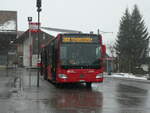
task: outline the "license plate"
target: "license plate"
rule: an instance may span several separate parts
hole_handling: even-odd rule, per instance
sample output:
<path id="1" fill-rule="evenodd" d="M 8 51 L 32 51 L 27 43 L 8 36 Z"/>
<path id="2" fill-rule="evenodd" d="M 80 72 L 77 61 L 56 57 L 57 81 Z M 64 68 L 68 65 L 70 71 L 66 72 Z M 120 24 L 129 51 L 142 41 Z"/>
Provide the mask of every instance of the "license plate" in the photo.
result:
<path id="1" fill-rule="evenodd" d="M 85 80 L 78 80 L 81 82 L 85 82 Z"/>

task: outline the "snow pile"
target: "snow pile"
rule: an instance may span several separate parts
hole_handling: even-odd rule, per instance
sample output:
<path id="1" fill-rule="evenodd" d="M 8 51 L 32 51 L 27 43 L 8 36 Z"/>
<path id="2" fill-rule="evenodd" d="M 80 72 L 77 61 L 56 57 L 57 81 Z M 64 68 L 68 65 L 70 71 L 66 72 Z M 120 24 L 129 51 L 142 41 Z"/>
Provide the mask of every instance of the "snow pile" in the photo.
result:
<path id="1" fill-rule="evenodd" d="M 147 80 L 147 78 L 145 77 L 138 77 L 132 74 L 128 73 L 115 73 L 110 76 L 114 77 L 125 78 L 138 79 Z"/>
<path id="2" fill-rule="evenodd" d="M 3 30 L 1 31 L 8 30 L 16 30 L 16 22 L 14 20 L 10 20 L 6 22 L 5 23 L 0 25 L 0 31 Z"/>

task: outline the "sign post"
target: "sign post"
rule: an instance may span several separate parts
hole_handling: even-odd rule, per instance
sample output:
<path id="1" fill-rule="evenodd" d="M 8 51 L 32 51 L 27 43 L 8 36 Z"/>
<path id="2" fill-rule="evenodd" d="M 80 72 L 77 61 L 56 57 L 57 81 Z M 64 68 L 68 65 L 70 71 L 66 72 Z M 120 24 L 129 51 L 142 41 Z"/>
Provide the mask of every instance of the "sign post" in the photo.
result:
<path id="1" fill-rule="evenodd" d="M 28 17 L 29 27 L 29 50 L 30 62 L 30 69 L 32 66 L 32 42 L 31 31 L 30 24 L 32 21 L 32 17 Z"/>
<path id="2" fill-rule="evenodd" d="M 39 57 L 39 48 L 40 50 L 39 45 L 40 45 L 39 42 L 40 44 L 39 40 L 40 36 L 39 38 L 40 29 L 39 22 L 40 24 L 40 19 L 41 5 L 41 0 L 37 0 L 37 5 L 36 3 L 38 15 L 38 53 L 37 66 L 38 71 L 37 72 L 37 87 L 39 87 L 39 60 L 40 62 Z"/>

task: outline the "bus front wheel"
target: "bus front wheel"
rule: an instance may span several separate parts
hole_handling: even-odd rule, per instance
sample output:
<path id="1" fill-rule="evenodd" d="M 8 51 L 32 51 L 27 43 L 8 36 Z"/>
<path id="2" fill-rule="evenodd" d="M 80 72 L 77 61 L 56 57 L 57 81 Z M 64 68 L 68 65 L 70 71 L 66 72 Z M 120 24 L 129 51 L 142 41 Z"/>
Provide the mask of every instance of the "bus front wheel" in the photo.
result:
<path id="1" fill-rule="evenodd" d="M 91 88 L 92 84 L 91 82 L 86 82 L 86 87 Z"/>

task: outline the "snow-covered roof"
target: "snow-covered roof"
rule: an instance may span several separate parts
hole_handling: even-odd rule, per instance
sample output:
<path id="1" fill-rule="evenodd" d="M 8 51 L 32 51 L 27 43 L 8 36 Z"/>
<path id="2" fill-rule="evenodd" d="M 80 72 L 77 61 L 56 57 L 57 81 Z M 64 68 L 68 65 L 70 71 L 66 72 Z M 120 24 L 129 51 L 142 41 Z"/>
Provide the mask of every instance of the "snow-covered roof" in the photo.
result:
<path id="1" fill-rule="evenodd" d="M 5 30 L 5 32 L 16 31 L 16 22 L 14 20 L 10 20 L 8 21 L 7 21 L 2 24 L 0 24 L 0 32 L 4 32 Z"/>
<path id="2" fill-rule="evenodd" d="M 19 32 L 17 33 L 18 35 L 17 38 L 14 43 L 21 43 L 28 38 L 29 38 L 29 28 L 27 31 L 23 32 Z M 50 37 L 54 37 L 54 36 L 47 33 L 42 30 L 41 29 L 41 33 L 43 33 L 48 36 Z M 36 32 L 31 32 L 32 37 L 33 35 L 38 36 L 36 34 L 38 33 Z M 18 33 L 19 33 L 20 34 L 18 34 Z"/>

